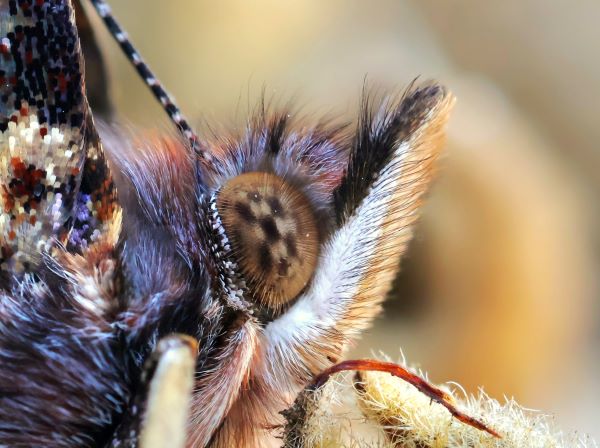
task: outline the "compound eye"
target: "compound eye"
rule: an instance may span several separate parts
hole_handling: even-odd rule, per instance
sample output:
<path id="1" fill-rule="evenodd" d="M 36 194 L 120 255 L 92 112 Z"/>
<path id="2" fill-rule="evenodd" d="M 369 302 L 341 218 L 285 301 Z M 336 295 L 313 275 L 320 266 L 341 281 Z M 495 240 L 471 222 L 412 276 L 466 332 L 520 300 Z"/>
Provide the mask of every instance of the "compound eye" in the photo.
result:
<path id="1" fill-rule="evenodd" d="M 310 280 L 315 269 L 319 248 L 319 238 L 315 216 L 309 202 L 302 192 L 277 176 L 262 172 L 253 172 L 240 175 L 228 181 L 219 192 L 217 199 L 217 207 L 236 260 L 255 299 L 260 303 L 274 309 L 279 308 L 295 298 Z"/>

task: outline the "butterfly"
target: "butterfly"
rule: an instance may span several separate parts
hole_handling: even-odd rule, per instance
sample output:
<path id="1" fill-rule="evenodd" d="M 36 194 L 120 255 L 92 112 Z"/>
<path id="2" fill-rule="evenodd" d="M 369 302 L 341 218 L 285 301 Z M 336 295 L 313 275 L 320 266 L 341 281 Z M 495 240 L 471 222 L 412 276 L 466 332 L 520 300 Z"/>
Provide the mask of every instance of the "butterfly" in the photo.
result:
<path id="1" fill-rule="evenodd" d="M 295 119 L 294 111 L 260 108 L 241 133 L 197 134 L 129 41 L 103 1 L 93 1 L 101 17 L 180 131 L 180 135 L 149 136 L 97 125 L 84 83 L 84 64 L 73 5 L 69 0 L 12 0 L 0 2 L 0 446 L 132 446 L 215 447 L 280 445 L 285 411 L 303 389 L 324 383 L 334 372 L 347 369 L 386 369 L 407 379 L 472 425 L 480 424 L 455 410 L 440 391 L 396 366 L 368 361 L 342 361 L 346 348 L 377 315 L 406 248 L 443 145 L 444 128 L 455 98 L 437 83 L 412 84 L 401 96 L 378 99 L 365 93 L 359 117 L 353 125 Z"/>

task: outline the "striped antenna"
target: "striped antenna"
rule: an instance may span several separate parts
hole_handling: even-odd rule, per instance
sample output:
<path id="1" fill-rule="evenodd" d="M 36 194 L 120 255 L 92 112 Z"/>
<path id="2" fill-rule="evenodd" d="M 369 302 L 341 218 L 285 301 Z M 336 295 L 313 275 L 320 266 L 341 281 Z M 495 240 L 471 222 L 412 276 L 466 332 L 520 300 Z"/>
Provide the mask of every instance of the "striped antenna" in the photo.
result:
<path id="1" fill-rule="evenodd" d="M 110 6 L 103 0 L 90 0 L 101 18 L 102 18 L 110 33 L 119 44 L 125 55 L 135 68 L 155 97 L 161 104 L 163 108 L 180 131 L 189 141 L 194 152 L 200 156 L 209 159 L 208 155 L 201 147 L 198 136 L 190 126 L 172 97 L 165 89 L 162 84 L 149 68 L 131 42 L 126 33 L 114 18 Z"/>

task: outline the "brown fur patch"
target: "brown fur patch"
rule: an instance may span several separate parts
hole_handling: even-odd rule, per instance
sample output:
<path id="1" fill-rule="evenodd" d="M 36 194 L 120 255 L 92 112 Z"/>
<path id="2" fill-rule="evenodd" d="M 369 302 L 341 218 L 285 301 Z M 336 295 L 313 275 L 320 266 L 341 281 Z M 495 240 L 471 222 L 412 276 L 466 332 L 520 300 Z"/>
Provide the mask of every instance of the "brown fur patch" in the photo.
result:
<path id="1" fill-rule="evenodd" d="M 380 235 L 371 259 L 370 264 L 363 276 L 358 289 L 356 303 L 360 305 L 349 308 L 344 319 L 347 323 L 354 322 L 354 326 L 361 322 L 369 322 L 380 310 L 379 304 L 385 297 L 397 272 L 398 263 L 412 237 L 414 224 L 418 218 L 421 201 L 432 179 L 437 160 L 445 141 L 444 129 L 454 102 L 454 96 L 446 92 L 431 109 L 427 117 L 413 133 L 408 141 L 409 148 L 402 164 L 394 194 L 388 200 L 388 211 L 380 227 Z"/>

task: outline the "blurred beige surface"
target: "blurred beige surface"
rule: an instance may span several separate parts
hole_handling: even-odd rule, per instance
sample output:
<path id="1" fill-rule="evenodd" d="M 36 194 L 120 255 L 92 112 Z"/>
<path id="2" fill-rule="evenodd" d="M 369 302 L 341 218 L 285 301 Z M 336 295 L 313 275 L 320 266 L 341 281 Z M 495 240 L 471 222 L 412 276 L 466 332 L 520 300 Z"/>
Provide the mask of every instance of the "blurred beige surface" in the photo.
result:
<path id="1" fill-rule="evenodd" d="M 600 1 L 586 0 L 479 2 L 475 0 L 424 1 L 296 0 L 240 0 L 204 1 L 111 0 L 114 11 L 146 59 L 195 122 L 241 123 L 262 93 L 283 103 L 293 98 L 304 110 L 353 116 L 364 80 L 380 89 L 400 89 L 418 75 L 446 82 L 459 99 L 450 124 L 448 151 L 411 250 L 403 260 L 403 270 L 385 314 L 354 350 L 352 356 L 364 356 L 381 349 L 394 358 L 402 347 L 410 361 L 417 362 L 437 381 L 455 380 L 471 390 L 482 384 L 493 397 L 515 396 L 523 405 L 555 413 L 563 427 L 589 433 L 600 439 L 597 417 L 600 412 L 600 311 L 597 280 L 600 234 L 598 230 L 600 79 Z M 101 32 L 112 75 L 112 92 L 124 122 L 169 129 L 161 111 L 105 33 Z"/>

